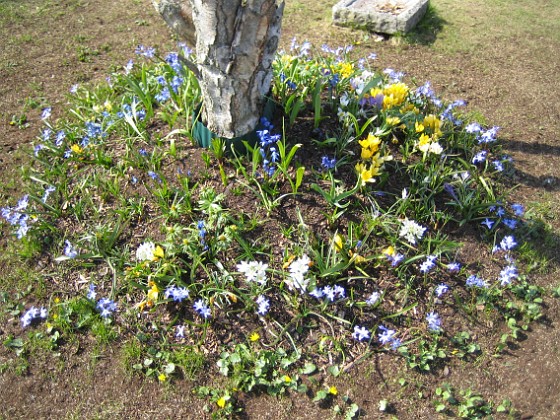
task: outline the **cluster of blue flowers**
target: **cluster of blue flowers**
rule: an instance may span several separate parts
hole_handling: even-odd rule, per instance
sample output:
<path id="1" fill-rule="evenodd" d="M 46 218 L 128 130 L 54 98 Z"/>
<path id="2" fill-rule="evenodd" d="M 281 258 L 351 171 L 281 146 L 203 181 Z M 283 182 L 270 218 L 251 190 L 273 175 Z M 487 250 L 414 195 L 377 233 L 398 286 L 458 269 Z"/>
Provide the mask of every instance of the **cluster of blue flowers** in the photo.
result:
<path id="1" fill-rule="evenodd" d="M 271 133 L 274 127 L 270 121 L 266 117 L 262 117 L 260 121 L 264 129 L 257 131 L 260 145 L 259 151 L 263 159 L 263 163 L 262 163 L 264 174 L 270 178 L 276 170 L 276 164 L 279 160 L 278 148 L 277 144 L 281 137 L 279 134 L 273 135 Z"/>
<path id="2" fill-rule="evenodd" d="M 341 299 L 347 296 L 344 288 L 339 285 L 334 285 L 334 287 L 330 286 L 331 285 L 327 285 L 321 288 L 316 288 L 308 294 L 318 299 L 327 298 L 328 301 L 333 302 L 338 299 Z"/>
<path id="3" fill-rule="evenodd" d="M 20 320 L 23 328 L 25 328 L 32 324 L 35 321 L 41 321 L 46 319 L 48 314 L 47 309 L 43 307 L 39 308 L 33 306 L 27 310 Z"/>
<path id="4" fill-rule="evenodd" d="M 116 302 L 108 298 L 100 298 L 96 304 L 96 309 L 100 314 L 100 316 L 104 318 L 108 318 L 112 316 L 116 312 L 118 308 Z M 88 291 L 86 296 L 90 301 L 95 301 L 97 296 L 96 289 L 95 291 L 96 287 L 93 283 L 89 285 Z"/>
<path id="5" fill-rule="evenodd" d="M 164 294 L 165 298 L 168 299 L 170 298 L 174 300 L 173 301 L 177 302 L 181 302 L 185 299 L 189 297 L 189 293 L 188 289 L 184 287 L 180 287 L 173 285 L 167 288 Z"/>
<path id="6" fill-rule="evenodd" d="M 30 216 L 26 212 L 27 208 L 29 204 L 29 195 L 24 195 L 18 202 L 16 206 L 12 207 L 5 207 L 1 209 L 1 213 L 3 218 L 11 225 L 17 227 L 16 232 L 17 239 L 21 239 L 26 236 L 29 229 L 28 221 Z"/>

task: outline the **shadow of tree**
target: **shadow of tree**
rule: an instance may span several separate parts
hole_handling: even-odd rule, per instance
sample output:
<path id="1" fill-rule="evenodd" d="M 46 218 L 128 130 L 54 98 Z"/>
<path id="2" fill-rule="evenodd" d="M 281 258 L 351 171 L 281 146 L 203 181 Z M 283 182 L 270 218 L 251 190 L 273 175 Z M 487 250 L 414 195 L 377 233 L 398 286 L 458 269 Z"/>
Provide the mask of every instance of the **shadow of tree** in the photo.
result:
<path id="1" fill-rule="evenodd" d="M 409 43 L 419 45 L 430 45 L 434 43 L 444 26 L 448 22 L 441 17 L 433 6 L 430 3 L 425 14 L 421 20 L 413 30 L 404 35 L 404 37 Z"/>
<path id="2" fill-rule="evenodd" d="M 506 149 L 511 152 L 520 152 L 526 154 L 545 156 L 545 155 L 560 156 L 560 146 L 551 145 L 537 142 L 533 143 L 510 139 L 504 139 L 503 143 Z M 516 167 L 517 181 L 527 186 L 538 189 L 545 189 L 549 191 L 560 191 L 560 177 L 550 174 L 535 175 L 524 171 Z"/>

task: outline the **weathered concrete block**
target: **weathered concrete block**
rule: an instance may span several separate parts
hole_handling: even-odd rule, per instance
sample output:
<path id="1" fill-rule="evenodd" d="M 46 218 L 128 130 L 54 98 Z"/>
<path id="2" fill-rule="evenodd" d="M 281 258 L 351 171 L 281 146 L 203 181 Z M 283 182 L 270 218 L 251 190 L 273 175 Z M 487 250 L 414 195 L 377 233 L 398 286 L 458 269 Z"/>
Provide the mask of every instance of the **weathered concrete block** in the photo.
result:
<path id="1" fill-rule="evenodd" d="M 408 32 L 418 23 L 425 13 L 427 9 L 429 0 L 342 0 L 333 6 L 333 22 L 338 25 L 354 27 L 368 30 L 374 32 L 393 34 L 399 32 Z"/>

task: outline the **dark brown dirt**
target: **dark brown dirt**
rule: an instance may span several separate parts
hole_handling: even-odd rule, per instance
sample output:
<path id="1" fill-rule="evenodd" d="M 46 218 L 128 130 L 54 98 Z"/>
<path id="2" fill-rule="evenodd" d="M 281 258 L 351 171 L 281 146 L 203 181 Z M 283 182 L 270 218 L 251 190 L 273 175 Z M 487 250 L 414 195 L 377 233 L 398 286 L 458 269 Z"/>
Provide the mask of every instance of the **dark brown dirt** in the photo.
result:
<path id="1" fill-rule="evenodd" d="M 556 229 L 560 228 L 560 220 L 557 207 L 560 197 L 560 45 L 520 35 L 492 40 L 467 53 L 437 53 L 428 45 L 411 45 L 369 41 L 363 42 L 355 49 L 358 56 L 374 50 L 378 54 L 378 68 L 389 67 L 403 71 L 420 82 L 430 80 L 439 94 L 447 99 L 467 99 L 471 110 L 479 111 L 489 123 L 501 126 L 506 151 L 512 154 L 516 162 L 515 195 L 523 203 L 545 203 L 543 213 Z M 73 84 L 100 80 L 115 66 L 122 66 L 132 57 L 136 43 L 156 45 L 163 51 L 173 48 L 170 33 L 146 2 L 74 1 L 68 2 L 31 0 L 25 6 L 33 9 L 32 19 L 13 19 L 10 24 L 0 29 L 0 95 L 2 106 L 0 110 L 0 162 L 8 169 L 3 177 L 3 200 L 18 186 L 5 177 L 25 162 L 18 151 L 34 138 L 40 126 L 39 116 L 43 104 L 53 105 L 56 114 L 63 107 L 65 95 Z M 560 329 L 560 304 L 547 296 L 546 322 L 537 324 L 505 355 L 499 358 L 486 355 L 469 364 L 455 364 L 429 375 L 406 372 L 400 360 L 385 354 L 375 356 L 349 370 L 349 374 L 336 382 L 341 395 L 347 394 L 360 405 L 365 418 L 379 418 L 378 402 L 387 397 L 400 419 L 430 419 L 435 417 L 431 402 L 434 387 L 444 381 L 475 389 L 487 398 L 497 402 L 509 397 L 523 418 L 560 419 Z M 0 416 L 6 418 L 205 418 L 204 401 L 192 396 L 192 386 L 187 380 L 163 387 L 153 381 L 130 377 L 121 366 L 118 349 L 108 348 L 99 353 L 90 348 L 76 349 L 69 347 L 58 365 L 49 358 L 32 361 L 27 375 L 21 377 L 9 372 L 0 374 Z M 296 418 L 321 419 L 330 417 L 333 412 L 314 405 L 307 397 L 297 395 L 279 400 L 269 397 L 243 398 L 247 419 Z M 333 27 L 325 23 L 328 19 L 317 22 L 321 30 L 304 31 L 295 13 L 284 20 L 284 45 L 295 35 L 319 46 L 326 41 L 333 45 L 342 45 L 361 36 L 358 32 Z M 558 250 L 552 250 L 548 274 L 530 276 L 534 282 L 546 288 L 558 285 Z M 24 130 L 10 124 L 12 116 L 26 114 L 30 125 Z M 86 63 L 79 60 L 76 44 L 86 53 Z M 404 376 L 408 385 L 403 388 L 395 381 Z"/>

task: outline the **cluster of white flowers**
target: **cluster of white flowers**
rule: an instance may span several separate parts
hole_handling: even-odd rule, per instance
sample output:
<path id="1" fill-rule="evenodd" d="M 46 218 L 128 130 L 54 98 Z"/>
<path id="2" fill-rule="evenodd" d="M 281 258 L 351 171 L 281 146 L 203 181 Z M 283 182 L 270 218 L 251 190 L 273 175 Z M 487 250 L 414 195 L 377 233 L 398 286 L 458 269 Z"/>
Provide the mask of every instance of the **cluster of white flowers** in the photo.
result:
<path id="1" fill-rule="evenodd" d="M 261 262 L 253 261 L 249 262 L 241 261 L 237 266 L 238 271 L 244 274 L 248 282 L 256 282 L 261 285 L 265 285 L 267 280 L 266 271 L 268 265 Z"/>
<path id="2" fill-rule="evenodd" d="M 400 237 L 404 237 L 409 243 L 415 245 L 417 240 L 421 238 L 425 232 L 426 228 L 413 221 L 406 218 L 403 222 L 399 234 Z"/>
<path id="3" fill-rule="evenodd" d="M 418 145 L 418 149 L 422 152 L 424 153 L 428 153 L 428 152 L 433 154 L 440 155 L 443 151 L 443 149 L 441 145 L 437 142 L 429 142 Z"/>
<path id="4" fill-rule="evenodd" d="M 289 277 L 284 281 L 290 290 L 298 289 L 301 294 L 306 293 L 309 283 L 309 279 L 305 279 L 305 276 L 309 268 L 311 261 L 307 255 L 303 255 L 303 256 L 293 261 L 290 265 L 289 269 L 290 273 Z"/>

